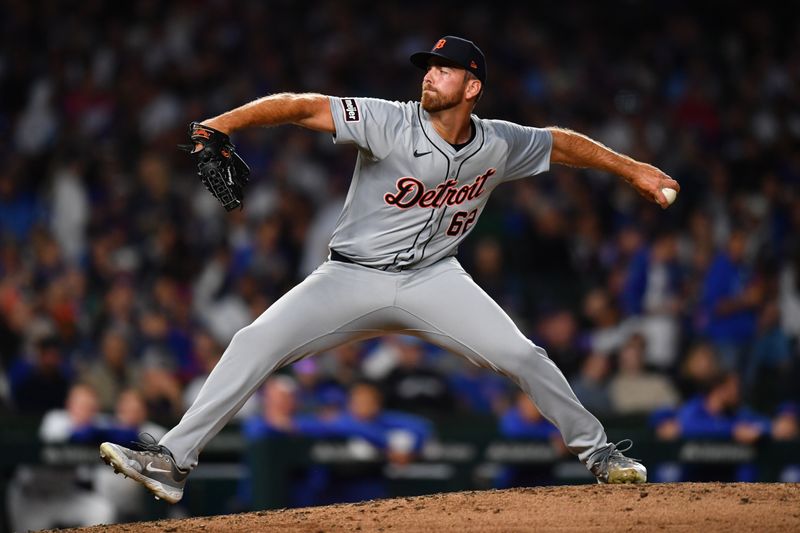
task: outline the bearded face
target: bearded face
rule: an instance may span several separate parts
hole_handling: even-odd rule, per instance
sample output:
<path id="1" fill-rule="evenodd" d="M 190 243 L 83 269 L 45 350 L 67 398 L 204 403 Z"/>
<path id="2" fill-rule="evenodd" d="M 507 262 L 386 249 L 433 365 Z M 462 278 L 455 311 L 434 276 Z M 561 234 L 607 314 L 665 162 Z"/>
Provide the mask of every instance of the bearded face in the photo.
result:
<path id="1" fill-rule="evenodd" d="M 468 79 L 464 69 L 444 65 L 432 64 L 429 68 L 423 80 L 421 97 L 420 99 L 423 109 L 430 113 L 440 112 L 457 106 L 463 101 L 465 89 Z"/>
<path id="2" fill-rule="evenodd" d="M 421 97 L 421 104 L 424 110 L 429 113 L 433 113 L 446 110 L 454 107 L 460 103 L 463 97 L 463 91 L 452 91 L 448 93 L 444 93 L 430 87 L 423 86 Z"/>

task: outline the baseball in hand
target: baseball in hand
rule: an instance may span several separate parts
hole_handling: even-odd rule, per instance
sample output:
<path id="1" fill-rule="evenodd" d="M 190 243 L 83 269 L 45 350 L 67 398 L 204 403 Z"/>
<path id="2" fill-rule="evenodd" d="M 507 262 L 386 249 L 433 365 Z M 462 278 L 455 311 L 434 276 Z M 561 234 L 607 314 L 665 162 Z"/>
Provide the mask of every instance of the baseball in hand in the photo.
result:
<path id="1" fill-rule="evenodd" d="M 668 204 L 672 204 L 675 200 L 677 196 L 677 192 L 675 189 L 669 188 L 662 188 L 661 191 L 665 197 L 668 203 Z"/>

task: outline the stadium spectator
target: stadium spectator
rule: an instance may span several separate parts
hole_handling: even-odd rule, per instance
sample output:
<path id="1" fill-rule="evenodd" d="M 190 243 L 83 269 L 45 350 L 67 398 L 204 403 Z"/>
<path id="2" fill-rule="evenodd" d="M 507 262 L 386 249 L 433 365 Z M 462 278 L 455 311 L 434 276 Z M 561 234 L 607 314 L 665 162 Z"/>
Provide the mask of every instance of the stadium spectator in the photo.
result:
<path id="1" fill-rule="evenodd" d="M 612 414 L 612 408 L 608 385 L 608 380 L 611 369 L 611 363 L 610 356 L 598 353 L 592 353 L 583 361 L 580 372 L 570 383 L 575 394 L 584 406 L 596 416 L 601 418 Z"/>
<path id="2" fill-rule="evenodd" d="M 535 441 L 548 443 L 553 451 L 553 459 L 568 456 L 569 453 L 558 430 L 554 425 L 544 418 L 536 406 L 527 395 L 519 391 L 514 397 L 514 402 L 500 418 L 499 431 L 501 436 L 512 440 Z M 543 464 L 520 466 L 505 466 L 495 480 L 496 488 L 502 488 L 553 484 L 555 480 L 552 472 L 553 464 L 552 460 Z"/>
<path id="3" fill-rule="evenodd" d="M 779 326 L 779 310 L 776 302 L 770 301 L 765 303 L 758 311 L 757 333 L 751 349 L 747 351 L 742 376 L 744 394 L 750 404 L 765 412 L 772 412 L 783 402 L 791 398 L 791 394 L 797 385 L 795 371 L 796 358 L 793 353 L 790 339 Z"/>
<path id="4" fill-rule="evenodd" d="M 298 435 L 334 439 L 348 439 L 348 449 L 359 463 L 340 468 L 324 466 L 313 466 L 304 472 L 293 474 L 289 500 L 295 505 L 316 505 L 328 503 L 357 501 L 388 496 L 386 481 L 382 476 L 384 460 L 401 466 L 413 461 L 433 432 L 429 421 L 413 415 L 383 410 L 382 395 L 376 386 L 367 382 L 359 382 L 350 389 L 346 411 L 322 421 L 310 415 L 297 415 L 296 383 L 286 376 L 280 375 L 267 378 L 262 414 L 247 419 L 243 426 L 244 435 L 251 442 L 266 438 L 275 438 L 288 435 Z M 241 489 L 242 501 L 249 501 L 249 488 L 245 483 Z"/>
<path id="5" fill-rule="evenodd" d="M 11 414 L 12 409 L 12 403 L 10 386 L 6 374 L 5 368 L 0 365 L 0 414 L 5 415 Z"/>
<path id="6" fill-rule="evenodd" d="M 498 239 L 487 236 L 478 241 L 474 248 L 471 272 L 476 283 L 480 286 L 513 317 L 522 315 L 524 308 L 524 287 L 521 281 L 517 276 L 510 273 L 505 267 L 502 246 Z"/>
<path id="7" fill-rule="evenodd" d="M 40 198 L 31 188 L 23 187 L 25 167 L 23 157 L 17 155 L 5 158 L 7 162 L 0 174 L 0 236 L 11 239 L 18 244 L 25 241 L 36 224 L 42 221 L 44 213 Z"/>
<path id="8" fill-rule="evenodd" d="M 787 402 L 778 407 L 775 415 L 772 420 L 771 431 L 771 436 L 774 441 L 781 442 L 790 442 L 800 440 L 800 407 L 797 403 L 791 402 Z M 789 483 L 796 483 L 800 482 L 800 463 L 796 462 L 784 465 L 778 476 L 779 481 Z"/>
<path id="9" fill-rule="evenodd" d="M 636 329 L 645 336 L 646 342 L 645 362 L 650 366 L 666 370 L 673 366 L 677 355 L 678 342 L 680 338 L 679 323 L 679 313 L 681 309 L 681 286 L 682 278 L 681 267 L 677 260 L 677 243 L 674 231 L 664 230 L 652 239 L 652 245 L 639 250 L 632 259 L 629 265 L 622 296 L 624 309 L 627 315 L 641 317 Z"/>
<path id="10" fill-rule="evenodd" d="M 689 399 L 708 390 L 711 382 L 715 380 L 722 370 L 717 353 L 711 343 L 698 342 L 689 347 L 688 352 L 679 369 L 677 383 L 683 399 Z"/>
<path id="11" fill-rule="evenodd" d="M 505 412 L 500 419 L 499 432 L 505 437 L 513 439 L 522 439 L 543 440 L 551 442 L 559 455 L 565 455 L 567 451 L 557 428 L 543 416 L 534 403 L 521 391 L 514 396 L 514 402 Z"/>
<path id="12" fill-rule="evenodd" d="M 112 245 L 104 238 L 90 240 L 93 251 L 89 260 L 88 273 L 88 281 L 90 288 L 102 302 L 101 308 L 95 313 L 92 331 L 92 336 L 99 339 L 104 331 L 111 330 L 119 331 L 134 338 L 138 333 L 138 316 L 137 305 L 139 296 L 134 289 L 132 279 L 126 275 L 113 273 L 114 267 L 106 263 L 115 255 L 106 247 Z M 99 261 L 94 261 L 96 256 Z"/>
<path id="13" fill-rule="evenodd" d="M 583 314 L 590 324 L 584 334 L 586 338 L 584 343 L 589 351 L 606 355 L 610 354 L 619 349 L 625 341 L 633 332 L 633 322 L 629 320 L 623 322 L 619 310 L 612 300 L 611 296 L 607 290 L 597 287 L 588 291 L 583 301 Z"/>
<path id="14" fill-rule="evenodd" d="M 100 342 L 100 349 L 99 358 L 92 362 L 88 368 L 81 373 L 79 380 L 91 385 L 97 392 L 102 410 L 107 411 L 113 410 L 121 391 L 139 385 L 141 370 L 137 362 L 129 357 L 129 339 L 120 331 L 111 329 L 104 332 Z"/>
<path id="15" fill-rule="evenodd" d="M 362 364 L 362 345 L 356 342 L 339 346 L 314 358 L 322 386 L 335 387 L 346 390 L 354 383 L 364 378 Z"/>
<path id="16" fill-rule="evenodd" d="M 323 436 L 346 438 L 350 441 L 350 449 L 355 456 L 365 461 L 362 468 L 350 467 L 345 471 L 340 469 L 332 471 L 327 494 L 322 497 L 326 503 L 359 501 L 389 496 L 387 482 L 383 475 L 383 461 L 402 467 L 415 459 L 421 452 L 424 445 L 432 435 L 432 425 L 425 419 L 415 415 L 394 411 L 383 410 L 383 397 L 379 388 L 370 382 L 359 382 L 350 389 L 346 411 L 324 423 Z"/>
<path id="17" fill-rule="evenodd" d="M 385 391 L 387 408 L 406 411 L 431 416 L 450 414 L 456 405 L 446 377 L 426 362 L 424 342 L 412 336 L 391 336 L 386 342 L 393 343 L 397 348 L 398 359 L 397 366 L 381 381 L 381 389 Z"/>
<path id="18" fill-rule="evenodd" d="M 678 409 L 675 415 L 675 420 L 677 427 L 677 437 L 687 439 L 730 441 L 751 446 L 770 435 L 770 419 L 741 405 L 740 380 L 737 374 L 732 372 L 723 372 L 711 383 L 707 392 L 690 400 Z M 756 466 L 752 463 L 747 463 L 733 467 L 723 464 L 709 464 L 688 465 L 683 468 L 685 480 L 702 481 L 756 481 L 758 474 Z"/>
<path id="19" fill-rule="evenodd" d="M 274 439 L 291 435 L 300 436 L 327 436 L 328 432 L 320 421 L 314 415 L 298 413 L 297 383 L 287 375 L 274 375 L 267 379 L 262 389 L 261 404 L 259 411 L 244 419 L 242 425 L 242 433 L 248 443 L 254 444 L 265 439 Z M 286 498 L 292 506 L 305 506 L 319 504 L 323 499 L 322 493 L 329 488 L 329 471 L 326 467 L 312 466 L 306 470 L 292 471 L 289 476 Z M 248 475 L 239 485 L 237 497 L 240 505 L 249 509 L 252 504 L 252 479 Z M 249 471 L 253 473 L 252 457 L 248 455 L 244 461 Z"/>
<path id="20" fill-rule="evenodd" d="M 698 438 L 731 440 L 745 444 L 752 444 L 769 433 L 768 419 L 741 405 L 740 382 L 738 375 L 734 373 L 722 373 L 711 385 L 707 393 L 692 399 L 679 408 L 676 414 L 682 438 Z"/>
<path id="21" fill-rule="evenodd" d="M 618 372 L 613 375 L 608 386 L 612 410 L 616 414 L 625 415 L 634 414 L 645 415 L 660 409 L 676 407 L 680 399 L 677 391 L 669 378 L 663 374 L 647 370 L 645 364 L 645 338 L 639 335 L 633 335 L 625 344 L 619 352 L 617 359 Z"/>
<path id="22" fill-rule="evenodd" d="M 540 313 L 540 319 L 536 325 L 536 333 L 538 344 L 547 347 L 548 355 L 557 365 L 568 379 L 575 377 L 586 355 L 581 348 L 578 333 L 578 324 L 576 318 L 570 310 L 565 308 L 554 308 Z"/>
<path id="23" fill-rule="evenodd" d="M 68 370 L 68 363 L 65 359 L 60 341 L 57 337 L 49 336 L 39 340 L 36 344 L 35 360 L 32 367 L 23 367 L 17 370 L 21 375 L 16 383 L 12 383 L 12 387 L 15 406 L 21 413 L 36 414 L 40 415 L 50 410 L 59 408 L 65 404 L 71 380 Z"/>
<path id="24" fill-rule="evenodd" d="M 800 407 L 796 404 L 792 402 L 786 402 L 778 408 L 775 416 L 772 421 L 771 428 L 771 435 L 774 440 L 779 441 L 788 441 L 797 439 L 800 435 Z"/>
<path id="25" fill-rule="evenodd" d="M 307 413 L 313 413 L 323 421 L 336 415 L 345 408 L 347 396 L 347 389 L 337 381 L 326 380 L 322 375 L 318 364 L 319 358 L 305 358 L 292 366 L 292 370 L 298 385 L 298 399 L 300 412 Z"/>
<path id="26" fill-rule="evenodd" d="M 283 435 L 315 433 L 325 435 L 321 425 L 314 416 L 298 414 L 297 392 L 298 388 L 296 383 L 291 377 L 284 375 L 277 375 L 268 378 L 262 389 L 261 408 L 258 413 L 253 414 L 243 421 L 242 430 L 245 437 L 252 441 L 277 435 Z"/>
<path id="27" fill-rule="evenodd" d="M 423 446 L 432 433 L 432 426 L 425 418 L 396 411 L 383 410 L 383 395 L 377 385 L 367 382 L 359 382 L 350 388 L 347 411 L 326 423 L 329 431 L 336 435 L 361 437 L 384 453 L 390 461 L 400 464 L 404 464 L 410 461 L 421 452 Z"/>
<path id="28" fill-rule="evenodd" d="M 778 294 L 780 310 L 780 325 L 782 331 L 797 343 L 800 342 L 800 246 L 797 246 L 784 265 L 779 275 L 779 290 Z"/>
<path id="29" fill-rule="evenodd" d="M 711 265 L 705 278 L 699 318 L 700 331 L 711 340 L 720 356 L 720 360 L 724 367 L 731 370 L 741 369 L 744 348 L 749 346 L 755 334 L 757 321 L 756 310 L 763 298 L 763 287 L 746 261 L 746 234 L 740 229 L 735 229 L 729 237 L 725 251 L 718 253 Z"/>
<path id="30" fill-rule="evenodd" d="M 509 406 L 509 399 L 515 387 L 513 383 L 496 373 L 487 371 L 463 359 L 454 360 L 459 364 L 448 370 L 448 382 L 460 413 L 468 415 L 498 415 L 504 412 Z"/>
<path id="31" fill-rule="evenodd" d="M 8 487 L 7 502 L 12 530 L 17 531 L 37 530 L 58 527 L 71 527 L 113 523 L 116 517 L 113 505 L 106 496 L 91 486 L 92 472 L 97 466 L 78 467 L 63 465 L 43 465 L 39 466 L 20 466 Z M 48 445 L 83 440 L 82 434 L 90 433 L 107 422 L 99 413 L 99 403 L 96 393 L 90 386 L 78 384 L 71 387 L 64 407 L 50 410 L 44 416 L 39 431 L 40 440 Z"/>

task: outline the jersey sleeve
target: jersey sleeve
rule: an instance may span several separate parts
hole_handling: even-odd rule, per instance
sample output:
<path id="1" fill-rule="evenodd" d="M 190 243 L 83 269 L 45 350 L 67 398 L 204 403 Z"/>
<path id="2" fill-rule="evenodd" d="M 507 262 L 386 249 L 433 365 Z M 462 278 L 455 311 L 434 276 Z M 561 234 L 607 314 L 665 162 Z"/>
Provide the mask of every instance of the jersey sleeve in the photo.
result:
<path id="1" fill-rule="evenodd" d="M 330 97 L 330 104 L 335 127 L 334 142 L 338 144 L 354 144 L 377 160 L 385 158 L 391 151 L 400 132 L 404 114 L 400 103 L 372 98 Z"/>
<path id="2" fill-rule="evenodd" d="M 541 128 L 528 127 L 504 121 L 496 121 L 496 133 L 507 142 L 508 149 L 504 179 L 508 181 L 531 176 L 547 171 L 550 167 L 550 158 L 552 147 L 552 136 L 549 130 Z"/>

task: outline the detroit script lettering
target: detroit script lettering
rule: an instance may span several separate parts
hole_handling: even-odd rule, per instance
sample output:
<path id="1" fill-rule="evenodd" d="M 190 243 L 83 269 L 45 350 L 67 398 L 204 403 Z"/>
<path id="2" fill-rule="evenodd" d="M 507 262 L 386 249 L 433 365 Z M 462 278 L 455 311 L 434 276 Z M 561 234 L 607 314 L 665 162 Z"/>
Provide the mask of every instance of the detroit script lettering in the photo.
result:
<path id="1" fill-rule="evenodd" d="M 484 192 L 484 185 L 488 178 L 497 172 L 495 168 L 490 168 L 484 174 L 477 176 L 473 182 L 457 187 L 457 180 L 449 179 L 433 188 L 427 189 L 420 180 L 409 176 L 398 179 L 395 192 L 384 194 L 384 201 L 388 204 L 403 209 L 410 208 L 416 206 L 423 208 L 436 208 L 446 205 L 451 206 L 460 204 L 478 197 Z"/>

